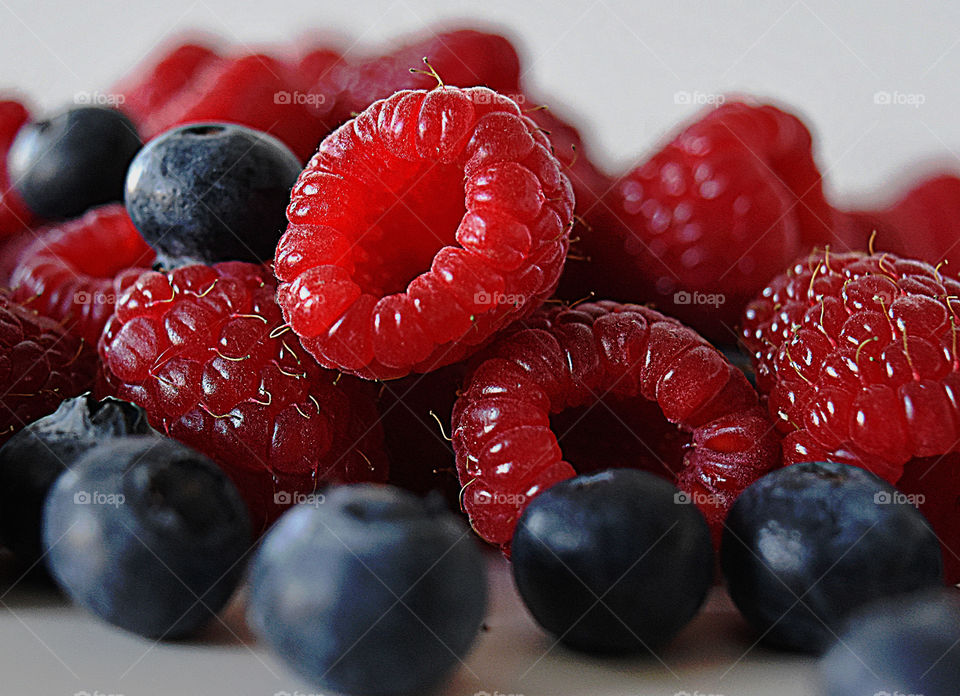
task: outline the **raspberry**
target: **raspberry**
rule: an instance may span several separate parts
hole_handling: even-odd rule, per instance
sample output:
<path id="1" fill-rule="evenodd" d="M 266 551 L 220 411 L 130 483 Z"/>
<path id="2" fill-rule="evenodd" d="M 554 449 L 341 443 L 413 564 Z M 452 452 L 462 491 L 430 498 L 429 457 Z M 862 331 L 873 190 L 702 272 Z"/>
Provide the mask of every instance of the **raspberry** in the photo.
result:
<path id="1" fill-rule="evenodd" d="M 201 121 L 231 122 L 270 133 L 284 143 L 303 161 L 309 158 L 329 129 L 313 111 L 293 96 L 301 86 L 295 69 L 267 55 L 255 54 L 232 59 L 209 62 L 189 84 L 161 108 L 153 113 L 141 126 L 145 138 L 150 138 L 177 125 Z"/>
<path id="2" fill-rule="evenodd" d="M 12 235 L 28 228 L 32 220 L 33 216 L 17 192 L 12 189 L 7 166 L 7 154 L 14 139 L 21 126 L 29 120 L 29 114 L 23 105 L 16 101 L 0 101 L 0 238 Z"/>
<path id="3" fill-rule="evenodd" d="M 11 300 L 6 294 L 0 293 L 0 386 L 0 445 L 27 424 L 54 411 L 64 399 L 76 396 L 90 388 L 96 371 L 95 354 L 83 340 L 67 334 L 58 324 L 27 309 Z"/>
<path id="4" fill-rule="evenodd" d="M 338 126 L 377 100 L 386 98 L 397 91 L 411 89 L 429 89 L 435 84 L 434 77 L 421 72 L 411 73 L 410 68 L 422 69 L 424 56 L 447 85 L 462 87 L 484 86 L 506 95 L 518 95 L 520 70 L 519 59 L 510 41 L 502 36 L 463 28 L 409 41 L 381 55 L 354 62 L 338 62 L 319 71 L 313 92 L 332 93 L 335 106 L 331 113 L 331 126 Z"/>
<path id="5" fill-rule="evenodd" d="M 110 90 L 110 94 L 124 96 L 120 108 L 139 126 L 148 120 L 152 115 L 186 89 L 202 70 L 220 59 L 217 53 L 208 46 L 188 41 L 171 48 L 165 48 L 152 55 Z"/>
<path id="6" fill-rule="evenodd" d="M 168 274 L 150 271 L 141 275 L 122 297 L 101 338 L 99 349 L 103 368 L 100 390 L 143 406 L 155 428 L 211 457 L 236 482 L 249 505 L 257 530 L 261 530 L 290 504 L 328 482 L 383 481 L 387 473 L 372 387 L 322 369 L 292 341 L 275 300 L 275 283 L 268 268 L 239 261 L 182 267 Z"/>
<path id="7" fill-rule="evenodd" d="M 61 323 L 70 332 L 80 336 L 93 346 L 97 343 L 118 295 L 153 261 L 154 253 L 141 238 L 121 204 L 112 204 L 90 210 L 80 218 L 40 231 L 36 240 L 24 251 L 12 277 L 13 299 L 28 304 L 30 308 Z"/>
<path id="8" fill-rule="evenodd" d="M 604 199 L 611 225 L 596 226 L 597 232 L 583 232 L 583 252 L 590 257 L 590 289 L 604 296 L 656 302 L 712 339 L 731 344 L 732 330 L 744 305 L 775 274 L 815 244 L 831 241 L 832 211 L 823 196 L 820 174 L 812 158 L 810 133 L 797 117 L 768 105 L 729 101 L 686 128 L 654 156 L 622 178 Z"/>
<path id="9" fill-rule="evenodd" d="M 876 240 L 884 249 L 899 255 L 923 260 L 934 265 L 947 261 L 946 270 L 955 276 L 960 266 L 960 244 L 956 243 L 960 235 L 960 178 L 951 174 L 943 174 L 924 180 L 902 195 L 897 201 L 885 208 L 872 211 L 856 211 L 846 214 L 846 223 L 850 229 L 850 235 L 859 242 L 858 246 L 865 247 L 871 235 L 876 231 Z"/>
<path id="10" fill-rule="evenodd" d="M 278 300 L 294 332 L 322 365 L 370 378 L 395 378 L 456 362 L 488 340 L 498 328 L 533 311 L 555 288 L 567 250 L 573 200 L 569 182 L 549 149 L 549 141 L 512 101 L 487 89 L 439 87 L 431 91 L 402 91 L 373 105 L 325 139 L 294 187 L 287 215 L 290 223 L 277 248 Z"/>
<path id="11" fill-rule="evenodd" d="M 817 252 L 779 276 L 746 308 L 742 338 L 752 353 L 760 390 L 767 392 L 770 413 L 786 436 L 783 442 L 785 464 L 821 460 L 850 464 L 869 470 L 896 485 L 903 481 L 909 491 L 929 494 L 932 521 L 942 539 L 955 542 L 948 558 L 960 552 L 960 527 L 956 523 L 956 469 L 950 464 L 960 448 L 960 407 L 956 404 L 960 388 L 956 299 L 960 294 L 960 281 L 942 275 L 928 263 L 887 254 Z M 944 455 L 950 455 L 925 479 L 922 474 Z"/>
<path id="12" fill-rule="evenodd" d="M 647 307 L 606 302 L 541 310 L 489 347 L 467 382 L 453 410 L 453 440 L 465 508 L 477 533 L 489 542 L 507 547 L 518 518 L 528 501 L 557 482 L 584 473 L 611 467 L 644 468 L 674 481 L 700 505 L 718 541 L 725 513 L 740 492 L 778 462 L 778 439 L 746 377 L 692 329 Z"/>
<path id="13" fill-rule="evenodd" d="M 918 506 L 940 540 L 944 566 L 944 574 L 948 584 L 960 584 L 960 526 L 957 522 L 960 511 L 960 478 L 957 474 L 960 469 L 960 453 L 954 452 L 949 454 L 932 457 L 916 457 L 905 463 L 903 476 L 896 482 L 896 487 Z"/>

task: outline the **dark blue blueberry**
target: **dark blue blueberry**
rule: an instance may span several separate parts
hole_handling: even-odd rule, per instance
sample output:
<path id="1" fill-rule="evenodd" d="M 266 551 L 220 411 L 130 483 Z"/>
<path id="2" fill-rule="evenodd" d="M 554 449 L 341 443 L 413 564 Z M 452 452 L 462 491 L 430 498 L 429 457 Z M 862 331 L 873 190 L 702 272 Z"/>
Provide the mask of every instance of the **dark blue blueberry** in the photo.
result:
<path id="1" fill-rule="evenodd" d="M 169 130 L 148 143 L 131 164 L 126 181 L 125 205 L 136 227 L 156 252 L 161 266 L 171 268 L 192 263 L 212 263 L 224 261 L 262 262 L 274 256 L 276 245 L 286 225 L 285 214 L 291 190 L 302 168 L 300 162 L 286 146 L 268 134 L 238 125 L 210 123 L 182 126 Z"/>
<path id="2" fill-rule="evenodd" d="M 354 485 L 335 488 L 316 498 L 315 505 L 300 505 L 287 512 L 267 535 L 251 566 L 248 620 L 254 631 L 301 675 L 324 690 L 369 696 L 389 696 L 422 693 L 435 687 L 467 652 L 478 632 L 487 607 L 485 565 L 472 533 L 436 499 L 423 500 L 398 488 L 370 485 Z"/>
<path id="3" fill-rule="evenodd" d="M 713 552 L 708 525 L 699 510 L 668 481 L 639 470 L 615 469 L 578 477 L 557 484 L 535 498 L 520 517 L 512 542 L 513 574 L 522 599 L 538 623 L 568 646 L 589 652 L 618 653 L 651 651 L 669 641 L 697 613 L 710 587 L 714 572 Z"/>
<path id="4" fill-rule="evenodd" d="M 145 412 L 138 406 L 111 397 L 98 401 L 88 393 L 64 401 L 55 412 L 32 423 L 17 433 L 0 448 L 0 542 L 14 553 L 22 563 L 31 564 L 41 557 L 42 551 L 40 527 L 43 503 L 50 487 L 77 457 L 108 438 L 132 435 L 159 435 L 148 424 Z"/>
<path id="5" fill-rule="evenodd" d="M 939 542 L 921 513 L 890 485 L 863 469 L 835 463 L 801 463 L 772 472 L 751 485 L 736 501 L 728 516 L 722 541 L 721 562 L 730 594 L 737 607 L 769 644 L 790 649 L 817 652 L 827 648 L 847 613 L 864 603 L 886 596 L 942 584 L 942 560 Z"/>
<path id="6" fill-rule="evenodd" d="M 820 672 L 823 696 L 905 696 L 909 694 L 928 696 L 956 696 L 960 691 L 960 594 L 955 588 L 926 591 L 877 601 L 851 615 L 839 639 L 820 661 Z"/>
<path id="7" fill-rule="evenodd" d="M 46 120 L 25 124 L 19 131 L 8 153 L 10 179 L 28 207 L 39 217 L 51 219 L 77 217 L 91 207 L 123 199 L 123 188 L 128 166 L 142 144 L 134 125 L 125 115 L 113 109 L 98 107 L 83 107 L 69 110 Z"/>
<path id="8" fill-rule="evenodd" d="M 151 638 L 177 638 L 195 631 L 224 606 L 242 574 L 242 560 L 252 541 L 247 510 L 236 488 L 210 459 L 171 439 L 140 436 L 114 439 L 87 451 L 54 484 L 44 505 L 43 534 L 47 565 L 58 584 L 76 603 L 114 625 Z"/>

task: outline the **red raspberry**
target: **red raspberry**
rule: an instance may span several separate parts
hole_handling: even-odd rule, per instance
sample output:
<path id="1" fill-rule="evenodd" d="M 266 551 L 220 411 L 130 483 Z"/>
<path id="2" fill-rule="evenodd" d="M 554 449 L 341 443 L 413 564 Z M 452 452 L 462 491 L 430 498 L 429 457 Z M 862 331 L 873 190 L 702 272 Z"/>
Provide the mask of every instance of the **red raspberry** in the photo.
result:
<path id="1" fill-rule="evenodd" d="M 769 279 L 813 245 L 831 241 L 832 210 L 823 197 L 820 174 L 812 157 L 810 132 L 797 117 L 768 105 L 732 101 L 712 110 L 686 128 L 654 156 L 622 178 L 605 199 L 610 224 L 582 233 L 584 253 L 590 257 L 590 286 L 581 289 L 635 301 L 653 301 L 717 341 L 732 343 L 733 329 L 745 304 Z"/>
<path id="2" fill-rule="evenodd" d="M 29 113 L 23 105 L 15 100 L 0 101 L 0 238 L 6 237 L 29 228 L 33 216 L 20 197 L 11 187 L 6 163 L 8 151 L 19 129 L 29 118 Z"/>
<path id="3" fill-rule="evenodd" d="M 320 73 L 313 91 L 332 94 L 336 106 L 331 114 L 332 126 L 338 126 L 376 101 L 401 90 L 430 88 L 436 83 L 432 76 L 421 72 L 411 73 L 409 69 L 425 70 L 424 56 L 446 85 L 462 87 L 485 86 L 502 94 L 516 96 L 519 92 L 520 65 L 516 51 L 508 39 L 502 36 L 468 29 L 459 29 L 410 40 L 384 54 L 363 60 L 337 63 Z"/>
<path id="4" fill-rule="evenodd" d="M 161 108 L 186 90 L 199 73 L 211 64 L 220 61 L 217 53 L 208 46 L 188 41 L 172 48 L 167 47 L 153 54 L 111 89 L 110 93 L 124 96 L 120 107 L 139 127 Z"/>
<path id="5" fill-rule="evenodd" d="M 532 498 L 555 483 L 582 473 L 610 467 L 640 467 L 674 480 L 703 509 L 718 542 L 727 509 L 746 486 L 777 464 L 779 452 L 777 435 L 746 378 L 695 331 L 647 307 L 602 302 L 570 308 L 556 307 L 539 311 L 490 347 L 468 381 L 453 410 L 453 440 L 465 508 L 477 533 L 487 541 L 507 547 L 519 515 Z"/>
<path id="6" fill-rule="evenodd" d="M 239 262 L 228 262 L 210 266 L 185 266 L 170 273 L 146 272 L 122 297 L 105 330 L 99 346 L 103 370 L 101 390 L 143 406 L 154 427 L 212 457 L 238 483 L 258 526 L 274 519 L 301 494 L 308 494 L 327 482 L 383 481 L 387 472 L 372 386 L 323 370 L 291 340 L 275 300 L 275 282 L 268 268 Z"/>
<path id="7" fill-rule="evenodd" d="M 394 378 L 456 362 L 488 340 L 500 327 L 533 311 L 555 288 L 566 254 L 573 202 L 570 184 L 549 148 L 549 141 L 512 101 L 485 88 L 440 87 L 430 91 L 403 91 L 376 103 L 325 139 L 294 187 L 287 213 L 290 223 L 277 248 L 276 273 L 282 282 L 277 296 L 287 321 L 319 363 L 365 377 Z"/>
<path id="8" fill-rule="evenodd" d="M 950 584 L 960 583 L 960 500 L 960 453 L 955 452 L 933 457 L 916 457 L 905 463 L 903 476 L 895 484 L 900 491 L 910 496 L 928 521 L 940 540 L 943 554 L 945 580 Z"/>
<path id="9" fill-rule="evenodd" d="M 154 260 L 154 251 L 143 241 L 122 204 L 111 204 L 90 210 L 80 218 L 40 231 L 36 240 L 24 251 L 12 277 L 13 298 L 28 305 L 32 309 L 59 322 L 71 332 L 82 337 L 92 345 L 96 345 L 117 298 Z"/>
<path id="10" fill-rule="evenodd" d="M 784 462 L 831 460 L 861 466 L 896 484 L 911 458 L 935 456 L 958 450 L 960 411 L 955 399 L 960 392 L 960 361 L 958 357 L 955 298 L 960 296 L 960 281 L 942 275 L 929 264 L 888 254 L 834 253 L 818 251 L 773 280 L 746 309 L 742 339 L 752 353 L 760 390 L 769 393 L 769 411 L 784 434 Z"/>
<path id="11" fill-rule="evenodd" d="M 64 399 L 79 395 L 91 387 L 96 369 L 95 353 L 83 340 L 69 335 L 56 323 L 31 311 L 12 301 L 6 294 L 0 293 L 0 402 L 0 445 L 27 424 L 54 411 Z"/>
<path id="12" fill-rule="evenodd" d="M 955 276 L 960 271 L 960 178 L 951 174 L 942 174 L 920 182 L 888 207 L 873 211 L 854 211 L 845 216 L 852 237 L 858 241 L 861 248 L 865 246 L 875 231 L 877 244 L 898 255 L 921 259 L 934 265 L 947 261 L 946 271 Z"/>
<path id="13" fill-rule="evenodd" d="M 189 85 L 143 122 L 144 137 L 150 138 L 174 126 L 196 121 L 221 121 L 235 123 L 270 133 L 286 144 L 303 161 L 309 158 L 329 128 L 299 97 L 300 82 L 295 68 L 267 55 L 255 54 L 232 59 L 208 62 Z"/>

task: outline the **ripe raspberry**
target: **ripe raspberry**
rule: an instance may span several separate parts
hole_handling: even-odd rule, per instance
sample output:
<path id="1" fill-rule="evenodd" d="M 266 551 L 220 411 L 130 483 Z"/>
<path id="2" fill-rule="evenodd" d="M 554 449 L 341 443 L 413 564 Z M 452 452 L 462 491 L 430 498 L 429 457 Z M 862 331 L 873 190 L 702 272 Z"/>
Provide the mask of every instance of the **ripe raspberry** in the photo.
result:
<path id="1" fill-rule="evenodd" d="M 153 261 L 154 253 L 141 238 L 122 204 L 111 204 L 91 210 L 81 217 L 40 231 L 36 240 L 24 251 L 12 277 L 13 299 L 60 323 L 70 332 L 82 337 L 91 345 L 96 345 L 117 298 Z"/>
<path id="2" fill-rule="evenodd" d="M 895 484 L 912 458 L 932 457 L 960 450 L 960 409 L 956 402 L 960 387 L 955 298 L 960 296 L 960 281 L 942 275 L 927 263 L 888 254 L 815 252 L 773 280 L 746 309 L 742 339 L 752 354 L 760 390 L 768 393 L 769 412 L 785 435 L 784 462 L 827 460 L 861 466 Z"/>
<path id="3" fill-rule="evenodd" d="M 485 88 L 440 87 L 430 91 L 403 91 L 376 103 L 325 139 L 294 187 L 287 215 L 290 223 L 276 250 L 276 274 L 282 282 L 277 296 L 286 320 L 320 364 L 369 378 L 395 378 L 456 362 L 488 340 L 498 328 L 533 311 L 555 288 L 566 254 L 573 202 L 570 186 L 544 136 L 512 101 Z"/>
<path id="4" fill-rule="evenodd" d="M 219 61 L 219 56 L 211 47 L 188 41 L 171 48 L 164 48 L 149 57 L 134 69 L 110 90 L 110 94 L 124 96 L 120 107 L 139 127 L 161 108 L 187 89 L 193 80 L 212 63 Z"/>
<path id="5" fill-rule="evenodd" d="M 141 126 L 145 138 L 150 138 L 177 125 L 201 121 L 230 122 L 267 132 L 284 142 L 303 161 L 309 158 L 329 129 L 307 105 L 294 98 L 300 86 L 295 68 L 267 55 L 255 54 L 232 59 L 210 61 L 183 90 L 147 118 Z"/>
<path id="6" fill-rule="evenodd" d="M 775 274 L 815 244 L 831 241 L 832 211 L 823 196 L 820 174 L 812 157 L 810 132 L 798 118 L 769 105 L 729 101 L 687 127 L 654 156 L 622 178 L 605 199 L 612 225 L 598 225 L 598 233 L 583 232 L 583 252 L 590 257 L 592 287 L 583 288 L 607 296 L 653 301 L 715 340 L 730 343 L 734 335 L 732 331 L 744 305 Z M 690 301 L 693 292 L 718 296 L 715 302 Z"/>
<path id="7" fill-rule="evenodd" d="M 866 247 L 871 235 L 876 231 L 876 240 L 884 249 L 899 255 L 920 259 L 934 265 L 947 261 L 946 271 L 955 276 L 960 270 L 960 179 L 952 174 L 943 174 L 926 179 L 919 183 L 886 208 L 872 211 L 854 211 L 844 215 L 852 238 L 858 240 L 860 249 Z"/>
<path id="8" fill-rule="evenodd" d="M 122 297 L 101 338 L 99 350 L 103 368 L 100 390 L 143 406 L 155 428 L 199 450 L 220 464 L 237 484 L 250 507 L 256 529 L 262 529 L 300 496 L 328 482 L 382 481 L 388 475 L 372 387 L 322 369 L 292 341 L 275 300 L 275 283 L 268 268 L 240 262 L 226 262 L 212 266 L 190 265 L 166 274 L 151 271 L 141 275 Z"/>
<path id="9" fill-rule="evenodd" d="M 33 216 L 17 192 L 12 189 L 7 167 L 7 153 L 19 129 L 29 118 L 29 114 L 23 105 L 16 101 L 0 101 L 0 238 L 12 235 L 29 227 Z"/>
<path id="10" fill-rule="evenodd" d="M 610 467 L 634 467 L 663 475 L 691 494 L 709 521 L 717 541 L 726 512 L 742 489 L 778 463 L 779 451 L 775 430 L 759 405 L 757 395 L 744 376 L 692 329 L 651 309 L 635 305 L 602 302 L 569 308 L 555 307 L 538 312 L 491 346 L 468 380 L 453 410 L 453 441 L 465 508 L 477 533 L 487 541 L 507 547 L 520 512 L 532 498 L 555 483 L 582 473 Z"/>
<path id="11" fill-rule="evenodd" d="M 446 85 L 462 87 L 484 86 L 506 95 L 517 95 L 519 90 L 520 61 L 510 41 L 503 36 L 465 29 L 432 34 L 411 40 L 383 54 L 363 60 L 337 63 L 318 75 L 313 92 L 332 94 L 331 126 L 338 126 L 376 101 L 401 90 L 430 89 L 436 82 L 429 74 L 409 72 L 411 68 L 422 69 L 424 56 Z"/>
<path id="12" fill-rule="evenodd" d="M 64 399 L 76 396 L 91 388 L 96 370 L 95 353 L 83 340 L 67 334 L 58 324 L 27 309 L 11 300 L 6 294 L 0 293 L 0 411 L 0 445 L 27 424 L 54 411 Z"/>

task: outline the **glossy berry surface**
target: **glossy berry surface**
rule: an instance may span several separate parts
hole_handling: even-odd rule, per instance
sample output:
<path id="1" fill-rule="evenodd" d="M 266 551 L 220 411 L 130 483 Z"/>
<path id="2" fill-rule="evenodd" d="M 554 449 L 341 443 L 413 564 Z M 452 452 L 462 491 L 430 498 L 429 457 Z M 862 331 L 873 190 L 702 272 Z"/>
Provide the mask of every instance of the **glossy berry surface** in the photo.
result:
<path id="1" fill-rule="evenodd" d="M 698 612 L 712 583 L 714 570 L 710 528 L 696 506 L 679 502 L 685 499 L 679 490 L 661 478 L 640 470 L 609 470 L 560 482 L 536 498 L 526 509 L 518 522 L 512 545 L 512 569 L 520 595 L 538 623 L 566 645 L 584 651 L 606 653 L 642 652 L 662 647 Z"/>
<path id="2" fill-rule="evenodd" d="M 960 386 L 960 362 L 957 351 L 957 307 L 952 300 L 960 291 L 960 283 L 926 263 L 883 253 L 870 254 L 818 252 L 789 268 L 786 273 L 776 277 L 745 310 L 742 340 L 752 353 L 759 389 L 769 393 L 769 410 L 785 435 L 784 456 L 786 463 L 815 459 L 842 461 L 866 468 L 895 484 L 910 458 L 936 456 L 955 451 L 960 433 L 956 395 Z"/>
<path id="3" fill-rule="evenodd" d="M 145 409 L 154 428 L 201 451 L 221 465 L 239 487 L 250 508 L 257 533 L 299 497 L 328 482 L 383 481 L 388 474 L 377 417 L 374 387 L 323 369 L 297 345 L 295 337 L 284 327 L 269 268 L 232 261 L 211 266 L 186 266 L 169 273 L 147 272 L 125 292 L 107 326 L 99 346 L 102 367 L 101 392 L 134 402 Z"/>
<path id="4" fill-rule="evenodd" d="M 27 229 L 33 219 L 33 215 L 22 200 L 20 196 L 13 188 L 7 162 L 7 155 L 11 145 L 20 129 L 30 118 L 29 112 L 20 102 L 12 100 L 1 100 L 0 105 L 0 239 L 22 232 Z"/>
<path id="5" fill-rule="evenodd" d="M 941 554 L 938 539 L 919 511 L 887 482 L 861 468 L 835 463 L 799 463 L 770 473 L 749 487 L 735 502 L 726 521 L 721 552 L 722 567 L 730 595 L 746 619 L 769 644 L 796 650 L 820 652 L 829 646 L 848 613 L 872 600 L 943 584 Z"/>
<path id="6" fill-rule="evenodd" d="M 818 664 L 823 696 L 859 696 L 863 694 L 923 694 L 927 696 L 952 696 L 960 683 L 960 662 L 955 651 L 960 640 L 960 597 L 955 588 L 920 592 L 906 596 L 878 601 L 856 612 L 838 637 L 838 641 Z"/>
<path id="7" fill-rule="evenodd" d="M 132 404 L 111 398 L 98 401 L 90 393 L 64 400 L 56 411 L 33 422 L 10 438 L 0 449 L 0 543 L 12 551 L 22 563 L 29 564 L 39 560 L 43 551 L 40 532 L 43 502 L 50 488 L 58 477 L 80 456 L 106 439 L 125 436 L 154 434 L 142 409 Z"/>
<path id="8" fill-rule="evenodd" d="M 131 219 L 144 238 L 156 251 L 161 264 L 168 268 L 191 263 L 213 263 L 221 261 L 264 261 L 270 259 L 285 222 L 284 213 L 291 189 L 301 170 L 300 162 L 283 144 L 265 133 L 232 124 L 208 123 L 183 126 L 166 132 L 149 143 L 132 162 L 126 180 L 125 204 Z"/>
<path id="9" fill-rule="evenodd" d="M 36 239 L 23 251 L 11 279 L 14 299 L 28 304 L 31 309 L 55 320 L 69 331 L 95 346 L 120 293 L 153 263 L 154 254 L 132 223 L 122 204 L 110 204 L 89 211 L 80 218 L 36 231 Z"/>
<path id="10" fill-rule="evenodd" d="M 142 144 L 133 123 L 119 111 L 98 107 L 79 107 L 61 113 L 49 119 L 30 123 L 20 129 L 8 153 L 7 164 L 13 185 L 29 209 L 38 217 L 55 219 L 76 217 L 95 206 L 122 200 L 124 180 L 128 166 Z"/>
<path id="11" fill-rule="evenodd" d="M 323 690 L 372 696 L 396 696 L 433 691 L 466 654 L 477 635 L 486 610 L 486 566 L 472 535 L 459 519 L 439 507 L 393 487 L 356 485 L 330 488 L 316 505 L 303 504 L 289 511 L 267 535 L 251 564 L 248 621 L 255 633 L 300 675 Z"/>
<path id="12" fill-rule="evenodd" d="M 477 533 L 491 543 L 508 547 L 517 520 L 526 504 L 557 482 L 602 468 L 642 468 L 667 478 L 689 494 L 704 512 L 718 541 L 725 513 L 740 492 L 779 462 L 778 440 L 746 377 L 692 329 L 647 307 L 603 302 L 540 310 L 489 347 L 465 382 L 452 414 L 453 441 L 465 508 Z"/>
<path id="13" fill-rule="evenodd" d="M 601 296 L 633 301 L 651 301 L 664 311 L 694 326 L 714 341 L 735 342 L 734 328 L 744 305 L 769 279 L 814 245 L 832 241 L 832 210 L 824 200 L 819 172 L 811 154 L 811 134 L 797 117 L 769 105 L 731 101 L 707 112 L 639 166 L 623 176 L 603 200 L 608 224 L 596 223 L 597 232 L 583 231 L 582 252 L 591 258 L 590 285 L 580 289 L 596 291 Z"/>
<path id="14" fill-rule="evenodd" d="M 487 89 L 439 87 L 430 91 L 403 91 L 373 105 L 325 139 L 296 184 L 287 213 L 289 225 L 277 248 L 278 300 L 291 327 L 321 364 L 365 377 L 398 378 L 412 372 L 426 372 L 465 357 L 511 321 L 526 316 L 551 294 L 557 283 L 566 253 L 573 206 L 572 191 L 544 136 L 514 102 Z"/>
<path id="15" fill-rule="evenodd" d="M 252 543 L 250 524 L 243 501 L 234 486 L 213 462 L 187 447 L 171 440 L 151 437 L 130 437 L 108 440 L 84 453 L 55 483 L 44 505 L 43 534 L 47 565 L 60 587 L 79 605 L 113 625 L 153 639 L 186 637 L 204 625 L 226 604 L 242 574 L 244 557 Z"/>
<path id="16" fill-rule="evenodd" d="M 4 293 L 0 293 L 0 385 L 4 386 L 0 394 L 0 445 L 29 423 L 56 410 L 63 399 L 79 395 L 91 387 L 96 370 L 95 354 L 83 340 L 67 334 L 61 326 L 48 318 L 39 316 L 12 300 Z"/>

